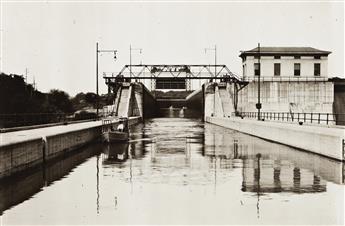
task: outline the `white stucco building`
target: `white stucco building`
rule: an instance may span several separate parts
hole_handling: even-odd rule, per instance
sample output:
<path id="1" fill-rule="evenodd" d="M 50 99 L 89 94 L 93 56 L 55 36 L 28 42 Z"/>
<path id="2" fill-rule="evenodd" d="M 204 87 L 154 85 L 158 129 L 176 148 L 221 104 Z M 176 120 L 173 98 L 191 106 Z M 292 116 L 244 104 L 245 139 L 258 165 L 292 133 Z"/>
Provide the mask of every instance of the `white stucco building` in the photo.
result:
<path id="1" fill-rule="evenodd" d="M 243 78 L 252 78 L 259 75 L 259 55 L 260 57 L 261 73 L 260 75 L 263 79 L 267 78 L 281 77 L 285 78 L 288 77 L 303 78 L 307 77 L 328 78 L 328 55 L 332 52 L 320 50 L 310 47 L 260 47 L 260 53 L 258 47 L 248 51 L 241 51 L 240 57 L 242 58 Z"/>
<path id="2" fill-rule="evenodd" d="M 330 114 L 333 112 L 334 92 L 334 87 L 332 82 L 328 78 L 328 56 L 331 52 L 308 47 L 260 47 L 260 54 L 257 48 L 247 51 L 242 51 L 240 55 L 242 59 L 243 73 L 243 78 L 250 83 L 240 91 L 238 95 L 238 112 L 257 112 L 256 103 L 258 103 L 258 97 L 259 59 L 261 64 L 260 77 L 260 101 L 262 104 L 261 112 L 279 112 L 302 113 L 325 113 Z"/>

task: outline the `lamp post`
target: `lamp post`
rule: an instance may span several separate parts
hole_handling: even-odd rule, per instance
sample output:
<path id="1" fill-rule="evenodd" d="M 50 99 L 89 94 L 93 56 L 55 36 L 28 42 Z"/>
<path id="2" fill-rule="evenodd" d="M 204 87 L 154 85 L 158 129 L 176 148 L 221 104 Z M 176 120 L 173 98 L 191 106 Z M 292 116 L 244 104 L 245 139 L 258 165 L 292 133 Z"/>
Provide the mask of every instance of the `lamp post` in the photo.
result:
<path id="1" fill-rule="evenodd" d="M 214 57 L 215 63 L 214 68 L 215 66 L 215 71 L 214 78 L 216 79 L 217 74 L 217 70 L 216 66 L 217 62 L 217 49 L 215 44 L 214 48 L 207 48 L 203 49 L 205 50 L 205 55 L 207 51 L 214 51 L 215 55 Z M 215 95 L 216 87 L 214 83 L 214 93 L 213 108 L 214 116 L 216 115 L 215 108 Z"/>
<path id="2" fill-rule="evenodd" d="M 258 101 L 256 105 L 256 107 L 258 111 L 258 120 L 262 119 L 261 118 L 260 113 L 261 113 L 260 111 L 262 106 L 260 98 L 260 82 L 261 70 L 261 66 L 260 57 L 261 59 L 260 52 L 260 43 L 258 43 Z"/>
<path id="3" fill-rule="evenodd" d="M 214 48 L 207 48 L 203 49 L 205 50 L 205 55 L 207 51 L 214 51 L 215 55 L 214 57 L 215 63 L 214 67 L 215 65 L 215 74 L 214 75 L 216 78 L 217 74 L 217 70 L 216 66 L 217 62 L 217 47 L 215 44 Z"/>
<path id="4" fill-rule="evenodd" d="M 99 72 L 98 63 L 99 53 L 104 53 L 102 52 L 109 53 L 113 53 L 114 55 L 114 60 L 118 59 L 117 58 L 116 54 L 117 52 L 117 50 L 101 50 L 100 51 L 98 42 L 96 42 L 96 92 L 97 96 L 96 100 L 96 104 L 97 118 L 99 117 L 99 98 L 98 81 Z"/>
<path id="5" fill-rule="evenodd" d="M 140 55 L 142 52 L 142 48 L 132 48 L 130 44 L 130 50 L 129 48 L 130 54 L 130 79 L 132 76 L 132 51 L 139 51 Z"/>

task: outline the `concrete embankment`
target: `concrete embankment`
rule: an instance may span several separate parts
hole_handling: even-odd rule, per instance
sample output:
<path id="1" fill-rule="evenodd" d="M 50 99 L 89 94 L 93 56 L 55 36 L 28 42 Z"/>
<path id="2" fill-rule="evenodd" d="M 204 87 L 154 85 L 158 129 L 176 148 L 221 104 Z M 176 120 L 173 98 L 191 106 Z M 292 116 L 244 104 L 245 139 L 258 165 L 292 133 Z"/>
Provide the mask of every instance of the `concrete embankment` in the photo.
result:
<path id="1" fill-rule="evenodd" d="M 206 117 L 207 122 L 255 136 L 279 143 L 287 145 L 332 158 L 343 161 L 345 160 L 344 151 L 345 129 L 334 127 L 335 128 L 307 125 L 302 125 L 283 123 L 276 122 L 258 121 L 245 119 L 235 118 Z"/>
<path id="2" fill-rule="evenodd" d="M 5 133 L 0 133 L 0 179 L 4 177 L 9 176 L 15 173 L 37 165 L 43 162 L 54 158 L 64 153 L 78 148 L 86 144 L 99 139 L 102 131 L 102 121 L 93 121 L 84 123 L 43 128 L 24 131 L 20 131 Z M 129 121 L 130 125 L 140 122 L 141 117 L 131 117 Z M 115 120 L 113 123 L 107 126 L 115 125 L 119 122 Z"/>

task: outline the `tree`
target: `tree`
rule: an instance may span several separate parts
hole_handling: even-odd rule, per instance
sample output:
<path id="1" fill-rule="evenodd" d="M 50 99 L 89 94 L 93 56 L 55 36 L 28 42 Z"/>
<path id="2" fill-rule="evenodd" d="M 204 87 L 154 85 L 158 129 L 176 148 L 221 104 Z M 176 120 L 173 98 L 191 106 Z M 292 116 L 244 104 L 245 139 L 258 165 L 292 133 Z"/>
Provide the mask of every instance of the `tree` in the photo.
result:
<path id="1" fill-rule="evenodd" d="M 74 111 L 73 106 L 68 94 L 65 92 L 60 90 L 54 89 L 48 93 L 48 101 L 51 108 L 50 111 L 52 111 L 55 113 L 70 113 Z"/>
<path id="2" fill-rule="evenodd" d="M 85 100 L 86 102 L 95 106 L 97 102 L 98 96 L 97 98 L 97 94 L 90 92 L 89 92 L 85 94 Z"/>

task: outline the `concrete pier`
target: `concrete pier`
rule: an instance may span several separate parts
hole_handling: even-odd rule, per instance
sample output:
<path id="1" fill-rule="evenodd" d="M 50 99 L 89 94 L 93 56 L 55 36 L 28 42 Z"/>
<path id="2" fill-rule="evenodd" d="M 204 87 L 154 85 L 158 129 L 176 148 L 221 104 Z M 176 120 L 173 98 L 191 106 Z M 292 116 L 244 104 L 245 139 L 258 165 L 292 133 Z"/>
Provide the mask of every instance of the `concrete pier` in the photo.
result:
<path id="1" fill-rule="evenodd" d="M 93 121 L 77 124 L 65 125 L 50 127 L 28 130 L 5 133 L 0 133 L 0 179 L 4 177 L 9 176 L 15 173 L 29 168 L 58 156 L 68 151 L 74 150 L 84 145 L 100 138 L 102 130 L 102 121 Z M 132 117 L 128 120 L 130 125 L 137 123 L 141 120 L 141 117 Z M 108 125 L 116 125 L 119 120 L 114 120 L 112 124 Z"/>

